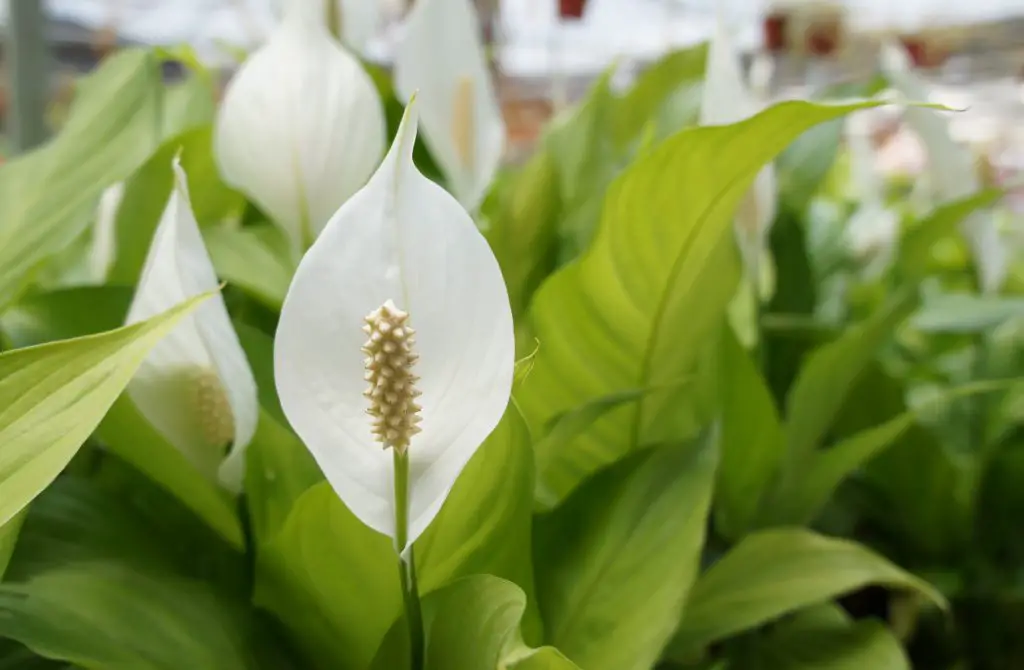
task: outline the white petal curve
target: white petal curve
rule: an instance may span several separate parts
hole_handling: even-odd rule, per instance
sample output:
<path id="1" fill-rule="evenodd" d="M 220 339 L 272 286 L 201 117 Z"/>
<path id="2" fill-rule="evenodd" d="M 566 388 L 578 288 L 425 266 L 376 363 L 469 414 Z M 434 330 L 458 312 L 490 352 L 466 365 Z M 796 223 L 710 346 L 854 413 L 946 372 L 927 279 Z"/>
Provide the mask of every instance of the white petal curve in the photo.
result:
<path id="1" fill-rule="evenodd" d="M 392 454 L 372 438 L 365 397 L 362 318 L 390 298 L 410 315 L 410 326 L 416 330 L 422 430 L 409 445 L 410 473 L 409 544 L 415 540 L 436 515 L 464 465 L 500 420 L 510 396 L 515 356 L 511 310 L 505 285 L 494 255 L 466 211 L 447 192 L 420 174 L 412 162 L 418 101 L 410 103 L 393 146 L 369 184 L 341 207 L 300 263 L 284 303 L 275 340 L 275 376 L 282 408 L 342 500 L 368 526 L 395 537 Z"/>
<path id="2" fill-rule="evenodd" d="M 93 230 L 93 237 L 89 260 L 91 277 L 96 281 L 101 283 L 105 282 L 116 253 L 116 236 L 115 232 L 117 215 L 124 195 L 125 186 L 124 182 L 119 182 L 104 190 L 100 197 L 96 212 L 96 218 Z"/>
<path id="3" fill-rule="evenodd" d="M 933 201 L 939 204 L 966 197 L 978 191 L 982 184 L 970 149 L 954 140 L 949 131 L 949 121 L 936 110 L 918 107 L 906 107 L 904 117 L 911 128 L 918 134 L 928 153 L 928 164 L 927 168 Z M 1005 247 L 1001 244 L 993 217 L 987 211 L 970 215 L 961 228 L 971 248 L 978 270 L 980 287 L 986 292 L 996 290 L 1005 279 L 1009 264 Z M 904 48 L 896 44 L 884 44 L 881 58 L 883 70 L 891 83 L 904 97 L 913 102 L 924 102 L 930 100 L 930 92 L 927 83 L 914 73 L 911 62 Z"/>
<path id="4" fill-rule="evenodd" d="M 463 206 L 472 211 L 481 203 L 499 167 L 505 145 L 506 129 L 479 35 L 479 18 L 470 0 L 418 0 L 407 15 L 401 40 L 396 47 L 394 59 L 394 85 L 399 94 L 407 102 L 415 93 L 427 144 L 445 172 L 450 189 Z"/>
<path id="5" fill-rule="evenodd" d="M 324 24 L 323 0 L 291 0 L 286 15 L 267 43 L 250 56 L 228 84 L 216 123 L 214 153 L 224 180 L 250 197 L 287 231 L 299 248 L 307 246 L 341 204 L 362 187 L 379 162 L 385 146 L 385 123 L 382 106 L 373 82 L 357 60 L 332 38 Z"/>
<path id="6" fill-rule="evenodd" d="M 201 305 L 155 346 L 128 387 L 129 394 L 144 416 L 175 446 L 209 477 L 218 477 L 225 487 L 235 492 L 241 491 L 244 452 L 256 429 L 258 410 L 255 380 L 231 322 L 221 295 L 217 294 Z M 218 288 L 218 281 L 190 205 L 186 176 L 176 158 L 173 165 L 175 185 L 153 239 L 127 319 L 128 323 L 139 322 L 164 311 L 191 297 Z M 199 413 L 204 409 L 197 404 L 197 373 L 214 373 L 224 393 L 231 414 L 234 434 L 227 457 L 220 451 L 225 445 L 211 445 L 205 440 Z"/>
<path id="7" fill-rule="evenodd" d="M 763 104 L 749 89 L 743 77 L 738 54 L 731 41 L 721 12 L 717 18 L 715 32 L 709 48 L 704 87 L 701 100 L 700 125 L 721 125 L 734 123 L 750 117 L 762 110 Z M 762 251 L 776 214 L 776 200 L 777 184 L 773 165 L 769 163 L 758 174 L 751 189 L 737 209 L 735 229 L 739 248 L 749 275 L 760 282 Z"/>

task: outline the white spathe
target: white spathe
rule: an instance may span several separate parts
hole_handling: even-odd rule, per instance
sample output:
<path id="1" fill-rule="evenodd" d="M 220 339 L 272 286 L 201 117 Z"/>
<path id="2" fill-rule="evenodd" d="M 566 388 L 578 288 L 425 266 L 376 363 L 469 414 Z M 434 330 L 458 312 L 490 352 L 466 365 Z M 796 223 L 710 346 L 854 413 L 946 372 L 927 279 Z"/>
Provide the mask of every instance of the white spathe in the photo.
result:
<path id="1" fill-rule="evenodd" d="M 382 4 L 379 0 L 325 0 L 334 3 L 337 14 L 340 20 L 341 38 L 345 46 L 358 53 L 363 53 L 372 39 L 376 36 L 383 26 L 384 14 Z M 278 15 L 283 15 L 285 9 L 290 2 L 307 0 L 271 0 L 270 4 L 273 12 Z"/>
<path id="2" fill-rule="evenodd" d="M 450 191 L 470 211 L 475 210 L 483 199 L 499 167 L 505 147 L 506 129 L 481 41 L 479 19 L 471 0 L 417 0 L 407 16 L 401 37 L 394 54 L 394 81 L 397 92 L 406 101 L 416 94 L 426 142 L 445 174 Z"/>
<path id="3" fill-rule="evenodd" d="M 904 118 L 920 138 L 928 154 L 927 176 L 933 204 L 938 205 L 969 196 L 979 190 L 982 185 L 971 151 L 967 146 L 957 143 L 950 134 L 948 121 L 938 110 L 909 106 L 904 110 Z M 997 291 L 1006 278 L 1010 266 L 1006 247 L 1001 242 L 994 216 L 988 210 L 972 214 L 961 226 L 972 252 L 978 270 L 980 287 L 986 292 Z M 926 102 L 931 99 L 930 88 L 924 80 L 913 72 L 912 63 L 904 48 L 897 44 L 889 43 L 884 45 L 881 57 L 883 71 L 894 89 L 910 102 Z"/>
<path id="4" fill-rule="evenodd" d="M 124 182 L 119 182 L 103 190 L 97 206 L 92 234 L 92 244 L 89 256 L 90 273 L 92 280 L 98 283 L 104 283 L 115 259 L 116 249 L 116 224 L 117 214 L 124 196 L 125 186 Z"/>
<path id="5" fill-rule="evenodd" d="M 219 481 L 227 490 L 241 492 L 244 476 L 244 453 L 255 432 L 258 419 L 258 403 L 254 377 L 229 317 L 222 297 L 218 292 L 185 318 L 153 349 L 127 388 L 130 397 L 147 420 L 206 476 Z M 144 321 L 192 297 L 218 288 L 219 283 L 190 204 L 186 176 L 177 159 L 173 163 L 174 187 L 153 238 L 127 319 L 128 324 Z"/>
<path id="6" fill-rule="evenodd" d="M 739 122 L 762 111 L 766 101 L 754 95 L 743 78 L 738 53 L 731 40 L 723 17 L 719 14 L 714 35 L 709 50 L 700 113 L 700 125 L 721 125 Z M 758 174 L 751 189 L 737 208 L 735 230 L 739 248 L 749 277 L 756 285 L 760 283 L 762 261 L 768 235 L 776 213 L 776 179 L 773 165 L 769 163 Z M 766 90 L 770 72 L 766 71 L 764 62 L 759 62 L 754 70 L 754 85 L 762 91 Z"/>
<path id="7" fill-rule="evenodd" d="M 847 222 L 845 231 L 848 244 L 853 255 L 866 264 L 865 274 L 872 277 L 886 268 L 891 261 L 898 239 L 900 221 L 897 212 L 886 206 L 884 194 L 885 184 L 877 167 L 876 153 L 867 123 L 871 117 L 863 112 L 856 112 L 848 117 L 844 127 L 846 144 L 849 152 L 851 191 L 858 204 L 857 209 Z"/>
<path id="8" fill-rule="evenodd" d="M 275 377 L 283 410 L 343 502 L 367 525 L 394 538 L 396 534 L 393 455 L 374 439 L 364 376 L 364 317 L 390 300 L 409 316 L 408 324 L 415 332 L 421 428 L 409 446 L 409 546 L 433 520 L 466 463 L 498 423 L 509 401 L 514 367 L 514 333 L 509 298 L 497 261 L 468 213 L 450 194 L 418 172 L 411 157 L 417 130 L 416 102 L 410 102 L 391 150 L 366 186 L 340 208 L 300 263 L 284 303 L 275 340 Z"/>
<path id="9" fill-rule="evenodd" d="M 214 153 L 224 180 L 250 197 L 287 231 L 298 249 L 307 247 L 337 208 L 361 187 L 376 167 L 385 148 L 385 119 L 376 88 L 358 61 L 331 36 L 325 25 L 324 0 L 290 0 L 284 18 L 270 39 L 246 60 L 227 87 L 216 124 Z"/>

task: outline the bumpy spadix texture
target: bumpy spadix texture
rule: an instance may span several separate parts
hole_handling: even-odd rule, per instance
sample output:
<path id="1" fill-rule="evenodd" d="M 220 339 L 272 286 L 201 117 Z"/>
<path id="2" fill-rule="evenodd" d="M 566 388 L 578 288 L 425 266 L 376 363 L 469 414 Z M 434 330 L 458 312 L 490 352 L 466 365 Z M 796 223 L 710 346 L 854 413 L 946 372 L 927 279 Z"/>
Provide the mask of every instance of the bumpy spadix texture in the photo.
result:
<path id="1" fill-rule="evenodd" d="M 716 29 L 709 51 L 700 115 L 700 125 L 720 125 L 738 122 L 761 111 L 766 105 L 754 95 L 744 80 L 740 66 L 739 54 L 732 43 L 723 17 L 718 15 Z M 749 276 L 759 285 L 762 272 L 761 264 L 768 234 L 776 212 L 776 180 L 773 166 L 769 163 L 759 172 L 751 189 L 737 208 L 735 228 L 737 242 Z M 755 72 L 759 89 L 766 90 L 769 73 L 764 71 L 763 61 Z"/>
<path id="2" fill-rule="evenodd" d="M 366 525 L 395 538 L 394 453 L 388 447 L 407 448 L 409 467 L 409 545 L 420 535 L 436 515 L 463 468 L 500 419 L 509 401 L 514 367 L 514 337 L 509 299 L 498 264 L 470 216 L 450 194 L 418 172 L 412 161 L 418 99 L 407 110 L 393 147 L 367 185 L 340 208 L 300 263 L 284 303 L 275 340 L 275 376 L 282 408 L 340 498 Z M 392 439 L 381 417 L 401 416 Z M 378 399 L 389 406 L 375 405 L 373 395 L 379 387 Z M 410 344 L 409 326 L 415 329 L 414 343 Z"/>
<path id="3" fill-rule="evenodd" d="M 907 107 L 904 113 L 907 123 L 917 134 L 925 146 L 928 156 L 927 174 L 933 203 L 941 204 L 965 197 L 979 190 L 981 181 L 969 148 L 956 142 L 949 133 L 948 120 L 937 110 L 920 107 Z M 970 246 L 978 271 L 980 284 L 985 291 L 996 291 L 1006 278 L 1009 262 L 1007 252 L 1001 241 L 991 212 L 979 212 L 969 217 L 962 225 L 961 229 Z M 924 80 L 913 72 L 912 63 L 904 48 L 897 44 L 885 44 L 882 53 L 882 67 L 891 85 L 910 102 L 926 102 L 930 100 L 930 88 Z"/>
<path id="4" fill-rule="evenodd" d="M 244 451 L 255 431 L 258 415 L 255 381 L 220 294 L 216 294 L 183 320 L 154 348 L 129 385 L 128 393 L 143 415 L 208 478 L 217 479 L 229 490 L 240 492 L 244 473 Z M 127 319 L 128 323 L 139 322 L 164 311 L 190 297 L 216 289 L 219 284 L 190 205 L 185 174 L 176 160 L 174 164 L 175 186 L 156 231 Z"/>
<path id="5" fill-rule="evenodd" d="M 364 394 L 369 402 L 368 414 L 373 417 L 372 432 L 384 448 L 392 448 L 404 453 L 409 446 L 412 436 L 420 432 L 420 406 L 414 401 L 421 394 L 415 385 L 419 380 L 412 370 L 418 358 L 414 351 L 414 331 L 408 321 L 408 313 L 401 311 L 389 300 L 365 317 L 364 331 L 368 336 L 362 350 L 365 355 L 366 380 L 369 386 Z"/>
<path id="6" fill-rule="evenodd" d="M 290 234 L 297 247 L 308 245 L 340 205 L 365 183 L 379 161 L 385 145 L 385 120 L 375 86 L 355 58 L 328 33 L 324 0 L 288 0 L 284 19 L 266 44 L 249 57 L 228 85 L 216 124 L 215 156 L 224 180 L 250 197 Z"/>
<path id="7" fill-rule="evenodd" d="M 472 210 L 480 204 L 500 164 L 505 142 L 506 130 L 480 36 L 480 22 L 472 0 L 417 0 L 408 14 L 394 57 L 395 87 L 406 101 L 415 93 L 420 107 L 425 139 L 444 171 L 450 190 L 465 207 Z"/>

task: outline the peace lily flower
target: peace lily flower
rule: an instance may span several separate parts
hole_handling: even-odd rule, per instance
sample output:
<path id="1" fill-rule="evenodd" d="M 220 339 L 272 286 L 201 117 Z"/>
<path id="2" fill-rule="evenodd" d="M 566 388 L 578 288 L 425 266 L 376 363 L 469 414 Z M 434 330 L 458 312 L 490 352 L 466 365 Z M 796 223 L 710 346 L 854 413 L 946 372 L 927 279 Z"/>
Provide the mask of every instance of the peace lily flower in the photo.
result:
<path id="1" fill-rule="evenodd" d="M 721 125 L 734 123 L 759 113 L 766 105 L 766 99 L 754 95 L 744 80 L 737 52 L 728 33 L 723 17 L 719 14 L 714 35 L 709 49 L 700 114 L 700 125 Z M 768 235 L 776 213 L 776 180 L 773 166 L 769 163 L 758 174 L 751 189 L 741 202 L 736 213 L 735 229 L 738 245 L 750 278 L 756 288 L 763 285 L 764 264 Z M 761 62 L 754 70 L 754 86 L 766 92 L 769 75 Z"/>
<path id="2" fill-rule="evenodd" d="M 407 16 L 402 37 L 396 48 L 394 60 L 394 83 L 399 94 L 407 101 L 415 91 L 419 99 L 426 142 L 446 174 L 450 191 L 471 212 L 480 204 L 499 166 L 504 149 L 506 130 L 479 34 L 479 19 L 471 0 L 417 0 Z"/>
<path id="3" fill-rule="evenodd" d="M 326 15 L 323 0 L 290 0 L 282 21 L 270 39 L 245 62 L 229 84 L 217 119 L 214 149 L 218 166 L 226 182 L 248 195 L 288 232 L 298 249 L 307 247 L 337 208 L 364 184 L 380 159 L 385 143 L 385 120 L 375 86 L 358 61 L 334 40 L 325 26 Z"/>
<path id="4" fill-rule="evenodd" d="M 949 132 L 949 123 L 935 110 L 918 107 L 907 107 L 903 116 L 924 143 L 928 156 L 927 174 L 933 203 L 940 204 L 968 196 L 980 189 L 981 181 L 970 150 L 953 139 Z M 1001 242 L 992 212 L 978 212 L 967 219 L 961 228 L 971 248 L 977 267 L 982 290 L 988 292 L 997 290 L 1005 279 L 1008 271 L 1007 251 Z M 911 101 L 922 102 L 931 99 L 928 84 L 913 72 L 911 61 L 903 48 L 895 44 L 885 44 L 882 53 L 882 66 L 892 86 L 904 97 Z"/>
<path id="5" fill-rule="evenodd" d="M 354 52 L 362 53 L 380 28 L 382 16 L 381 3 L 377 0 L 327 0 L 325 8 L 328 29 L 340 38 L 343 44 Z M 281 15 L 286 5 L 293 0 L 273 0 L 272 5 L 273 14 Z M 336 25 L 331 25 L 331 19 Z"/>
<path id="6" fill-rule="evenodd" d="M 203 303 L 155 346 L 127 388 L 130 397 L 147 420 L 206 476 L 236 493 L 241 491 L 244 473 L 244 451 L 255 432 L 258 416 L 255 380 L 227 313 L 222 297 L 218 294 Z M 189 298 L 218 288 L 218 281 L 191 208 L 185 174 L 176 158 L 173 165 L 175 185 L 157 228 L 126 321 L 130 324 L 148 319 Z"/>
<path id="7" fill-rule="evenodd" d="M 94 281 L 102 283 L 106 280 L 109 271 L 113 263 L 116 247 L 116 219 L 124 193 L 125 186 L 123 182 L 119 182 L 103 190 L 96 211 L 94 224 L 92 245 L 89 256 L 90 273 Z"/>
<path id="8" fill-rule="evenodd" d="M 872 276 L 883 270 L 891 260 L 899 229 L 899 218 L 896 212 L 884 205 L 884 185 L 876 165 L 876 157 L 867 123 L 869 116 L 862 112 L 848 117 L 845 127 L 846 142 L 850 154 L 852 191 L 858 202 L 858 207 L 847 223 L 846 234 L 850 249 L 857 258 L 866 262 L 865 274 Z"/>
<path id="9" fill-rule="evenodd" d="M 339 209 L 301 261 L 284 303 L 275 340 L 276 382 L 283 410 L 343 502 L 368 526 L 395 539 L 397 550 L 404 554 L 435 517 L 465 464 L 499 421 L 509 401 L 514 367 L 514 333 L 509 299 L 497 261 L 468 213 L 444 190 L 424 177 L 413 164 L 412 153 L 416 135 L 418 101 L 410 101 L 392 147 L 370 182 Z"/>

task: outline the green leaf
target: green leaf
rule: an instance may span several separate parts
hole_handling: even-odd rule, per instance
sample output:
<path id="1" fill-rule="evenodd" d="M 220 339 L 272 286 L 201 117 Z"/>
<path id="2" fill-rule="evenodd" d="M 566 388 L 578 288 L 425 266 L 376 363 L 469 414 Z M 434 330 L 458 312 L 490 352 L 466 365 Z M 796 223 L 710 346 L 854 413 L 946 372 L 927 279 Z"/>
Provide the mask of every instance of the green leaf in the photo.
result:
<path id="1" fill-rule="evenodd" d="M 801 473 L 779 499 L 775 499 L 769 507 L 765 508 L 763 516 L 772 525 L 807 525 L 814 521 L 833 493 L 848 476 L 889 447 L 913 425 L 916 417 L 915 413 L 907 412 L 873 428 L 862 431 L 812 455 L 801 469 Z"/>
<path id="2" fill-rule="evenodd" d="M 108 275 L 108 281 L 112 283 L 132 285 L 138 281 L 156 228 L 170 197 L 173 185 L 172 164 L 174 157 L 180 155 L 181 164 L 187 175 L 192 206 L 197 219 L 202 227 L 217 223 L 235 209 L 241 209 L 242 197 L 222 183 L 212 153 L 212 126 L 204 125 L 168 139 L 136 173 L 126 181 L 123 199 L 118 209 L 115 226 L 116 249 L 114 261 Z"/>
<path id="3" fill-rule="evenodd" d="M 993 295 L 952 294 L 928 299 L 918 312 L 912 316 L 911 325 L 925 333 L 951 333 L 966 334 L 983 333 L 989 331 L 1010 319 L 1024 316 L 1024 299 Z"/>
<path id="4" fill-rule="evenodd" d="M 69 119 L 58 136 L 40 149 L 11 161 L 0 168 L 0 307 L 9 303 L 28 286 L 32 274 L 46 260 L 63 249 L 83 231 L 89 219 L 87 215 L 103 189 L 127 177 L 147 159 L 160 141 L 159 110 L 162 84 L 157 61 L 148 51 L 127 49 L 106 60 L 98 70 L 82 81 Z"/>
<path id="5" fill-rule="evenodd" d="M 738 539 L 749 529 L 760 512 L 760 507 L 768 487 L 777 473 L 785 452 L 783 428 L 770 391 L 750 356 L 741 346 L 731 328 L 725 327 L 723 331 L 719 385 L 721 392 L 721 460 L 715 492 L 715 529 L 725 537 Z"/>
<path id="6" fill-rule="evenodd" d="M 287 428 L 279 423 L 265 409 L 260 412 L 257 430 L 246 452 L 246 495 L 254 538 L 260 544 L 275 537 L 290 514 L 296 503 L 309 488 L 323 480 L 323 475 L 304 444 Z"/>
<path id="7" fill-rule="evenodd" d="M 195 127 L 213 123 L 216 106 L 212 84 L 208 77 L 198 76 L 192 74 L 182 81 L 165 87 L 163 111 L 163 138 L 168 139 Z"/>
<path id="8" fill-rule="evenodd" d="M 769 670 L 862 670 L 866 668 L 873 670 L 911 670 L 910 662 L 892 631 L 882 621 L 867 619 L 853 622 L 839 606 L 823 605 L 798 612 L 790 619 L 780 622 L 776 628 L 755 643 L 753 651 L 757 659 L 741 667 Z"/>
<path id="9" fill-rule="evenodd" d="M 280 404 L 274 379 L 273 360 L 273 340 L 271 336 L 248 324 L 236 321 L 234 325 L 253 372 L 256 383 L 260 406 L 272 416 L 280 425 L 285 426 L 289 425 Z"/>
<path id="10" fill-rule="evenodd" d="M 53 340 L 74 338 L 116 328 L 124 324 L 133 291 L 132 287 L 112 286 L 91 286 L 60 289 L 47 292 L 30 294 L 22 298 L 0 316 L 0 327 L 15 347 L 24 347 Z"/>
<path id="11" fill-rule="evenodd" d="M 398 558 L 391 540 L 366 526 L 348 510 L 326 482 L 320 482 L 300 496 L 277 535 L 260 546 L 257 559 L 255 603 L 278 617 L 288 628 L 313 667 L 325 670 L 366 670 L 379 644 L 401 610 L 402 598 L 399 583 Z"/>
<path id="12" fill-rule="evenodd" d="M 291 245 L 280 229 L 274 225 L 265 224 L 240 228 L 221 226 L 207 228 L 204 232 L 204 239 L 218 275 L 223 279 L 237 286 L 272 310 L 279 311 L 282 305 L 296 267 L 291 257 Z"/>
<path id="13" fill-rule="evenodd" d="M 659 109 L 683 86 L 702 81 L 706 67 L 707 44 L 703 43 L 694 47 L 671 52 L 646 69 L 638 76 L 634 85 L 616 104 L 614 119 L 614 140 L 619 147 L 624 147 L 637 138 L 654 118 Z"/>
<path id="14" fill-rule="evenodd" d="M 939 241 L 956 233 L 961 222 L 976 210 L 992 205 L 1004 195 L 1000 189 L 987 189 L 976 194 L 941 205 L 920 221 L 903 236 L 899 243 L 899 260 L 895 267 L 904 282 L 912 284 L 920 281 L 928 274 L 932 264 L 932 249 Z"/>
<path id="15" fill-rule="evenodd" d="M 550 646 L 532 650 L 521 642 L 519 625 L 527 605 L 526 594 L 515 584 L 490 575 L 476 575 L 459 579 L 445 587 L 424 597 L 422 603 L 426 647 L 425 670 L 579 670 L 576 666 Z M 407 633 L 404 620 L 399 620 L 389 631 L 372 665 L 372 670 L 391 670 L 410 666 Z"/>
<path id="16" fill-rule="evenodd" d="M 654 387 L 674 383 L 688 375 L 725 314 L 741 273 L 732 230 L 733 213 L 761 167 L 805 129 L 875 103 L 829 106 L 794 101 L 782 103 L 735 125 L 684 130 L 635 162 L 609 189 L 601 222 L 591 249 L 580 259 L 553 275 L 538 291 L 528 316 L 541 345 L 531 376 L 523 384 L 518 402 L 534 430 L 563 412 L 624 389 Z M 551 452 L 537 452 L 539 483 L 561 498 L 571 491 L 583 476 L 621 458 L 641 444 L 679 438 L 681 432 L 693 433 L 693 422 L 680 411 L 680 393 L 650 393 L 635 404 L 610 413 L 577 439 Z"/>
<path id="17" fill-rule="evenodd" d="M 0 584 L 0 635 L 19 641 L 43 657 L 67 661 L 86 670 L 178 670 L 182 668 L 215 668 L 222 670 L 286 669 L 292 666 L 269 643 L 270 639 L 247 611 L 220 595 L 208 585 L 179 577 L 155 568 L 130 567 L 109 563 L 83 563 L 45 572 L 22 584 Z"/>
<path id="18" fill-rule="evenodd" d="M 547 639 L 580 666 L 592 670 L 650 670 L 678 623 L 684 603 L 699 569 L 715 471 L 715 446 L 710 436 L 698 444 L 652 450 L 605 470 L 583 484 L 560 508 L 536 521 L 536 544 L 537 588 Z"/>
<path id="19" fill-rule="evenodd" d="M 166 440 L 144 417 L 127 395 L 123 395 L 114 402 L 96 430 L 96 436 L 101 444 L 144 474 L 152 481 L 179 499 L 235 548 L 242 548 L 244 539 L 234 500 L 231 495 L 201 473 L 182 452 Z"/>
<path id="20" fill-rule="evenodd" d="M 681 660 L 689 658 L 710 644 L 776 620 L 788 613 L 819 604 L 869 585 L 879 585 L 913 591 L 941 606 L 946 606 L 942 596 L 927 583 L 909 574 L 862 546 L 846 540 L 825 537 L 803 529 L 778 529 L 754 533 L 746 537 L 699 578 L 690 595 L 683 621 L 670 648 L 670 655 Z"/>
<path id="21" fill-rule="evenodd" d="M 420 593 L 429 593 L 461 577 L 476 574 L 488 574 L 515 582 L 533 601 L 534 583 L 531 549 L 532 545 L 533 465 L 529 433 L 515 405 L 511 402 L 502 420 L 465 467 L 433 523 L 414 544 Z M 531 641 L 540 637 L 541 625 L 535 602 L 530 602 L 526 617 L 527 638 Z"/>
<path id="22" fill-rule="evenodd" d="M 787 404 L 788 409 L 787 438 L 788 461 L 787 478 L 794 478 L 817 449 L 851 389 L 884 342 L 913 309 L 916 302 L 916 293 L 906 291 L 890 301 L 865 321 L 850 329 L 838 339 L 816 350 L 808 359 L 790 391 Z"/>
<path id="23" fill-rule="evenodd" d="M 0 525 L 0 579 L 2 579 L 6 571 L 17 543 L 21 527 L 25 516 L 25 511 L 17 514 L 1 527 Z"/>
<path id="24" fill-rule="evenodd" d="M 6 524 L 57 476 L 97 425 L 129 381 L 152 347 L 183 317 L 210 295 L 205 293 L 145 322 L 101 334 L 0 353 L 0 454 L 0 525 Z"/>

